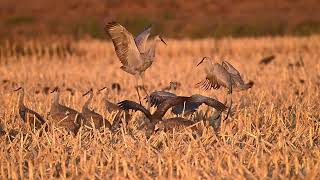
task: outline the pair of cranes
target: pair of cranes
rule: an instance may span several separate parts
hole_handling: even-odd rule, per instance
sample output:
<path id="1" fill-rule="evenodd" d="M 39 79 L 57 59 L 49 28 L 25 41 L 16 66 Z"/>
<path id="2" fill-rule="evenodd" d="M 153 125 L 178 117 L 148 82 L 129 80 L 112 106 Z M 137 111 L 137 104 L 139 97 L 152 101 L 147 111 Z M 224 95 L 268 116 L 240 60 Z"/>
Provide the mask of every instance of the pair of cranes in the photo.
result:
<path id="1" fill-rule="evenodd" d="M 124 27 L 120 24 L 116 22 L 110 22 L 105 25 L 105 30 L 110 37 L 112 41 L 117 55 L 122 65 L 120 68 L 124 71 L 132 75 L 134 75 L 137 80 L 138 85 L 138 78 L 142 78 L 142 85 L 143 89 L 147 92 L 144 87 L 143 78 L 145 70 L 149 68 L 152 64 L 154 60 L 155 56 L 155 52 L 157 43 L 161 41 L 167 45 L 161 36 L 156 35 L 152 43 L 146 49 L 146 43 L 151 31 L 151 27 L 146 28 L 144 31 L 134 38 L 132 34 Z M 221 86 L 227 88 L 229 94 L 233 93 L 232 92 L 233 87 L 238 90 L 247 90 L 253 86 L 253 82 L 245 83 L 240 74 L 239 71 L 226 61 L 223 61 L 222 64 L 214 63 L 209 57 L 205 57 L 196 65 L 198 66 L 201 64 L 205 64 L 206 79 L 200 82 L 199 85 L 200 85 L 207 90 L 211 88 L 215 89 L 219 89 Z M 140 95 L 139 98 L 140 101 Z"/>

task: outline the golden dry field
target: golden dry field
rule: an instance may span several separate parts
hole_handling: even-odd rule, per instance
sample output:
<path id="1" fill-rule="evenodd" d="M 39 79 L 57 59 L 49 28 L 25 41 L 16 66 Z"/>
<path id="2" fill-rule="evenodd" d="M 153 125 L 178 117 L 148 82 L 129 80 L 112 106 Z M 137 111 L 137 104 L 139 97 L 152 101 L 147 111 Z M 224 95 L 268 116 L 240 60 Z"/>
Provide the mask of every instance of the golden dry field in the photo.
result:
<path id="1" fill-rule="evenodd" d="M 50 109 L 52 96 L 48 91 L 48 87 L 52 90 L 56 85 L 61 88 L 61 102 L 80 111 L 86 99 L 81 95 L 92 87 L 95 91 L 94 101 L 91 107 L 111 121 L 115 115 L 106 112 L 102 100 L 104 94 L 96 94 L 97 90 L 105 86 L 110 87 L 109 100 L 115 103 L 125 99 L 138 101 L 135 89 L 136 83 L 134 77 L 119 69 L 120 65 L 111 42 L 87 39 L 78 41 L 56 38 L 41 40 L 21 40 L 13 42 L 3 41 L 0 45 L 0 104 L 0 119 L 6 133 L 13 129 L 20 131 L 16 138 L 9 140 L 8 133 L 0 138 L 0 179 L 18 179 L 22 178 L 39 179 L 69 178 L 74 179 L 196 179 L 284 179 L 288 178 L 301 179 L 320 179 L 320 172 L 320 60 L 320 35 L 300 38 L 290 37 L 234 38 L 194 40 L 166 40 L 168 45 L 159 44 L 154 64 L 145 73 L 145 83 L 149 92 L 162 89 L 172 81 L 180 82 L 182 86 L 174 92 L 180 95 L 191 95 L 197 93 L 211 96 L 216 95 L 222 102 L 225 94 L 223 90 L 203 91 L 194 85 L 204 78 L 200 68 L 194 68 L 204 55 L 212 57 L 217 61 L 226 59 L 239 69 L 246 81 L 251 80 L 255 83 L 252 89 L 242 92 L 234 92 L 231 116 L 217 130 L 206 124 L 211 114 L 206 115 L 207 107 L 202 107 L 190 118 L 195 121 L 200 121 L 198 127 L 201 133 L 195 133 L 188 129 L 171 133 L 158 132 L 147 139 L 143 131 L 137 129 L 140 120 L 144 120 L 144 115 L 138 112 L 133 112 L 133 116 L 128 126 L 113 134 L 107 129 L 100 131 L 94 130 L 90 132 L 83 129 L 75 136 L 53 126 L 44 134 L 28 132 L 18 114 L 18 93 L 12 91 L 22 85 L 26 90 L 25 104 L 45 117 L 50 125 L 50 117 L 46 117 Z M 259 64 L 261 58 L 274 54 L 277 58 L 268 65 Z M 119 92 L 111 89 L 112 83 L 119 83 L 121 88 Z M 165 117 L 174 116 L 169 111 Z"/>

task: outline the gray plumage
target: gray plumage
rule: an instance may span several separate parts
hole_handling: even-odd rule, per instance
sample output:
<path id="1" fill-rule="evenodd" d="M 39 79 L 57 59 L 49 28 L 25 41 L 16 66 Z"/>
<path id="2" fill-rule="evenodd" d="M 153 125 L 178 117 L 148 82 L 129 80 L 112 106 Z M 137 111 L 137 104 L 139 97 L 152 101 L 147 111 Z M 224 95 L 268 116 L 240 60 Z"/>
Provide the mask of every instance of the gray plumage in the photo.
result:
<path id="1" fill-rule="evenodd" d="M 250 81 L 247 83 L 245 83 L 238 70 L 231 65 L 231 64 L 226 61 L 223 61 L 222 64 L 223 67 L 227 70 L 230 75 L 231 76 L 233 89 L 236 91 L 240 91 L 245 90 L 252 88 L 252 87 L 254 83 L 251 81 Z"/>
<path id="2" fill-rule="evenodd" d="M 148 98 L 145 98 L 152 108 L 153 107 L 157 107 L 163 102 L 168 99 L 173 97 L 177 97 L 177 95 L 173 93 L 165 91 L 155 91 L 151 93 L 149 97 L 150 101 L 151 102 L 148 102 Z M 190 114 L 196 111 L 197 109 L 201 104 L 193 102 L 184 102 L 186 103 L 179 104 L 175 106 L 173 106 L 171 112 L 176 115 L 179 115 L 183 113 L 183 112 L 186 114 Z"/>
<path id="3" fill-rule="evenodd" d="M 165 43 L 160 36 L 156 36 L 154 40 L 146 50 L 145 45 L 151 29 L 149 28 L 143 32 L 134 39 L 132 34 L 123 27 L 123 26 L 116 22 L 110 22 L 105 25 L 105 29 L 107 33 L 111 38 L 115 48 L 116 53 L 123 66 L 122 65 L 121 69 L 133 75 L 141 75 L 146 69 L 150 67 L 155 57 L 155 53 L 156 45 L 158 41 L 162 41 Z"/>
<path id="4" fill-rule="evenodd" d="M 137 35 L 134 39 L 136 45 L 140 52 L 145 52 L 146 50 L 146 46 L 147 40 L 150 35 L 151 31 L 151 25 L 147 27 L 144 31 Z"/>
<path id="5" fill-rule="evenodd" d="M 126 72 L 130 74 L 135 76 L 137 83 L 138 88 L 138 81 L 140 77 L 142 80 L 142 86 L 145 92 L 147 93 L 144 86 L 143 79 L 144 74 L 145 70 L 149 68 L 152 64 L 155 58 L 155 53 L 156 47 L 158 42 L 161 41 L 166 44 L 165 42 L 158 34 L 154 39 L 146 49 L 146 42 L 151 31 L 151 27 L 148 28 L 140 34 L 134 39 L 133 35 L 128 31 L 123 26 L 116 22 L 110 22 L 105 25 L 105 30 L 112 40 L 117 56 L 122 64 L 121 69 Z M 137 92 L 139 97 L 139 102 L 141 98 L 137 87 Z"/>
<path id="6" fill-rule="evenodd" d="M 231 94 L 233 90 L 241 91 L 242 90 L 246 90 L 252 87 L 253 86 L 253 82 L 245 83 L 244 82 L 238 70 L 234 68 L 231 64 L 226 61 L 223 61 L 222 64 L 217 63 L 213 63 L 210 58 L 206 57 L 205 57 L 196 65 L 198 66 L 203 63 L 205 64 L 205 70 L 206 76 L 205 80 L 201 81 L 196 85 L 199 85 L 206 90 L 213 88 L 214 89 L 218 89 L 221 87 L 223 87 L 227 89 L 228 94 Z"/>
<path id="7" fill-rule="evenodd" d="M 105 110 L 109 113 L 120 111 L 122 111 L 121 107 L 120 109 L 118 105 L 110 101 L 109 100 L 108 96 L 109 92 L 109 89 L 107 87 L 103 87 L 103 88 L 98 91 L 101 92 L 105 90 L 105 95 L 104 93 L 103 101 L 105 106 Z"/>
<path id="8" fill-rule="evenodd" d="M 89 107 L 93 99 L 93 90 L 92 87 L 89 91 L 82 95 L 84 96 L 89 95 L 89 96 L 88 100 L 87 100 L 82 108 L 82 113 L 85 118 L 85 120 L 84 125 L 88 127 L 93 128 L 93 124 L 96 129 L 99 129 L 104 126 L 108 128 L 109 129 L 111 129 L 111 125 L 109 121 L 103 118 L 103 116 L 97 113 L 93 110 L 92 111 Z"/>
<path id="9" fill-rule="evenodd" d="M 50 111 L 50 115 L 55 122 L 58 126 L 63 127 L 72 132 L 76 135 L 83 121 L 85 121 L 85 119 L 83 115 L 79 112 L 73 109 L 63 105 L 59 103 L 60 91 L 57 87 L 50 93 L 55 93 L 55 94 L 53 98 L 51 107 Z"/>
<path id="10" fill-rule="evenodd" d="M 219 111 L 224 111 L 227 107 L 222 103 L 218 101 L 211 98 L 204 98 L 204 96 L 195 95 L 195 96 L 188 97 L 182 96 L 177 96 L 166 99 L 166 100 L 159 104 L 156 110 L 153 114 L 149 113 L 151 112 L 141 105 L 135 102 L 127 100 L 122 101 L 119 103 L 119 107 L 125 110 L 129 110 L 129 109 L 143 112 L 148 119 L 149 119 L 149 123 L 147 123 L 147 127 L 146 128 L 147 132 L 147 136 L 154 132 L 155 126 L 158 122 L 163 120 L 163 117 L 169 109 L 177 105 L 185 103 L 183 102 L 188 102 L 205 103 L 213 107 Z"/>
<path id="11" fill-rule="evenodd" d="M 105 110 L 109 113 L 111 113 L 115 112 L 116 114 L 112 123 L 110 131 L 115 132 L 121 127 L 121 117 L 125 116 L 125 122 L 128 124 L 131 119 L 131 115 L 129 114 L 128 110 L 123 110 L 116 104 L 108 100 L 108 96 L 109 90 L 107 87 L 104 87 L 98 91 L 100 92 L 104 90 L 106 91 L 104 97 L 103 96 L 103 101 L 105 106 Z"/>
<path id="12" fill-rule="evenodd" d="M 40 129 L 45 122 L 44 118 L 41 115 L 34 111 L 28 108 L 24 105 L 24 97 L 25 93 L 23 88 L 21 87 L 20 87 L 14 91 L 19 91 L 19 113 L 20 117 L 24 123 L 28 124 L 31 128 L 32 129 Z"/>
<path id="13" fill-rule="evenodd" d="M 175 118 L 164 119 L 157 124 L 155 128 L 157 132 L 157 130 L 161 130 L 166 131 L 164 132 L 170 131 L 174 129 L 183 129 L 191 126 L 195 124 L 195 122 L 181 117 L 173 117 Z M 195 127 L 193 127 L 192 130 L 195 130 Z"/>

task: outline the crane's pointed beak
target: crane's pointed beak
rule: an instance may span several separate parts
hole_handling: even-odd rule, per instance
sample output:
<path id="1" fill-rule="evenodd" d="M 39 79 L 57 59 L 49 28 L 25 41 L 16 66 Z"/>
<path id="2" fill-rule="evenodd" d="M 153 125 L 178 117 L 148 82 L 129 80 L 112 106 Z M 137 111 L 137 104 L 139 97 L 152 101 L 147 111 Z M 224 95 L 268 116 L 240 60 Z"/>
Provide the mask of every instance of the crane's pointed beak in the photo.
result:
<path id="1" fill-rule="evenodd" d="M 163 39 L 161 36 L 159 36 L 160 39 L 166 46 L 167 44 Z"/>
<path id="2" fill-rule="evenodd" d="M 53 93 L 57 91 L 58 91 L 58 87 L 56 87 L 49 93 Z"/>
<path id="3" fill-rule="evenodd" d="M 18 91 L 23 88 L 21 87 L 18 88 L 13 91 Z"/>
<path id="4" fill-rule="evenodd" d="M 83 94 L 83 96 L 85 96 L 91 92 L 92 91 L 94 90 L 92 89 L 90 89 L 90 90 Z"/>
<path id="5" fill-rule="evenodd" d="M 197 68 L 202 62 L 203 64 L 203 62 L 206 57 L 205 57 L 197 64 Z"/>
<path id="6" fill-rule="evenodd" d="M 104 87 L 98 90 L 100 92 L 107 88 L 108 87 Z"/>

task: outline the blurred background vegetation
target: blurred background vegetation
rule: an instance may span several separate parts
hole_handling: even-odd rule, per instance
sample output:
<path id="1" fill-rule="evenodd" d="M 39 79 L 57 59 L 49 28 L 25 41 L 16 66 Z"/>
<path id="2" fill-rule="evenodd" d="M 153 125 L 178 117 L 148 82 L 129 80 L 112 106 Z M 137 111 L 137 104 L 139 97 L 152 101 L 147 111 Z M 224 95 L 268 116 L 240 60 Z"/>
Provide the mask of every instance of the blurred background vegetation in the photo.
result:
<path id="1" fill-rule="evenodd" d="M 0 0 L 0 38 L 5 39 L 19 36 L 26 37 L 59 36 L 69 36 L 77 39 L 85 37 L 100 38 L 106 38 L 103 27 L 104 22 L 114 20 L 118 21 L 135 34 L 144 29 L 144 27 L 152 24 L 154 28 L 152 33 L 161 33 L 164 37 L 183 38 L 188 38 L 223 37 L 227 36 L 238 37 L 276 35 L 293 35 L 302 36 L 320 33 L 320 0 L 270 0 L 266 1 L 256 0 L 204 0 L 200 1 L 180 0 L 137 0 L 133 1 L 129 0 L 50 0 L 30 0 L 26 1 L 16 0 Z"/>

